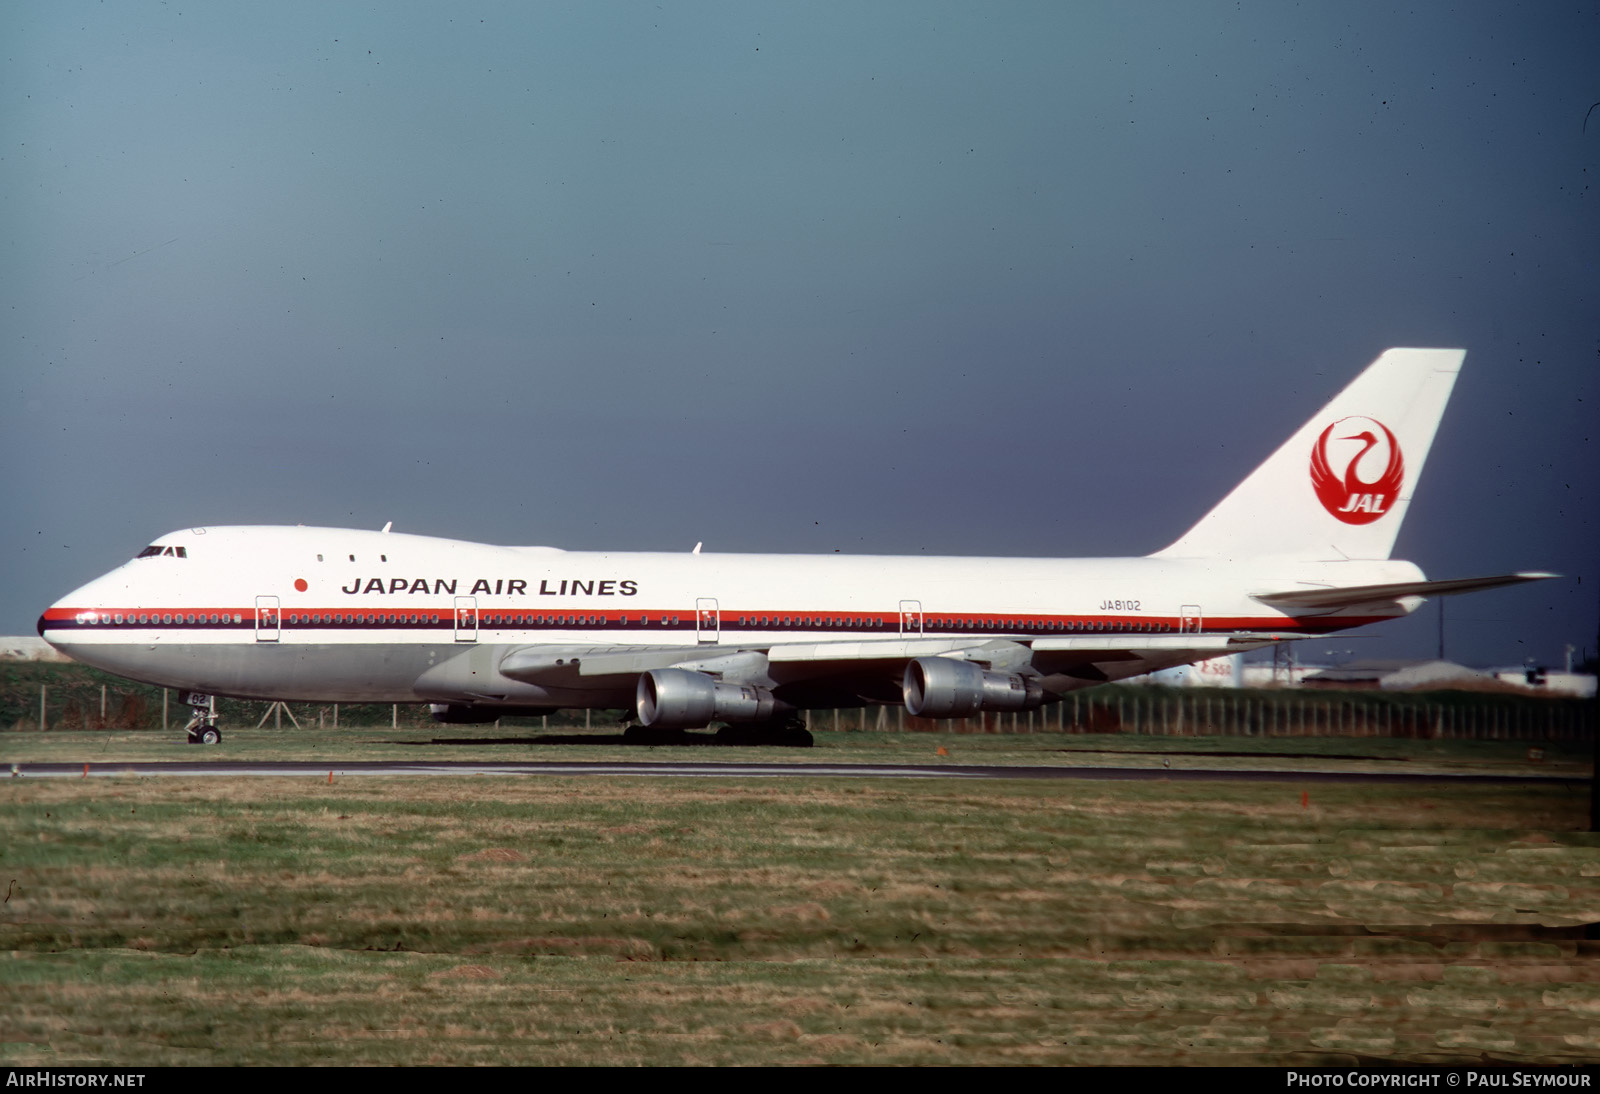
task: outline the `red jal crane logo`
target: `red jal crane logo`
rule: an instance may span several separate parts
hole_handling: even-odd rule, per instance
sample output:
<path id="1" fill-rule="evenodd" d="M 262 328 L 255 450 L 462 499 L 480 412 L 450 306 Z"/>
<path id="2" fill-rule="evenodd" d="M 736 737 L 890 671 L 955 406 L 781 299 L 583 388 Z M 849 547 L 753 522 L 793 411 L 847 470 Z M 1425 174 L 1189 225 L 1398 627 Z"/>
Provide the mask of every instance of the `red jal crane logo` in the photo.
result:
<path id="1" fill-rule="evenodd" d="M 1398 496 L 1404 479 L 1404 463 L 1400 448 L 1392 432 L 1381 423 L 1367 417 L 1347 417 L 1332 424 L 1323 431 L 1313 446 L 1310 469 L 1311 479 L 1317 497 L 1330 514 L 1342 522 L 1355 525 L 1369 524 L 1389 512 Z M 1371 480 L 1361 478 L 1363 470 L 1369 474 L 1381 467 L 1381 471 Z M 1333 470 L 1339 460 L 1343 460 L 1342 475 Z M 1330 455 L 1330 442 L 1338 447 Z"/>

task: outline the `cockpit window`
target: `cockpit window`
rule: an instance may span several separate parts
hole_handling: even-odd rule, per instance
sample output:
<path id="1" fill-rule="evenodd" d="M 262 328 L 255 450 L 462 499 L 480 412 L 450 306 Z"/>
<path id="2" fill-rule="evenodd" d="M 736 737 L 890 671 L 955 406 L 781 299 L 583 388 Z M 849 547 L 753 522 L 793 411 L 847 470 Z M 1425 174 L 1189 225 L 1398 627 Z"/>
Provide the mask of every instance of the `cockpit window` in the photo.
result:
<path id="1" fill-rule="evenodd" d="M 143 558 L 160 556 L 186 558 L 187 556 L 186 548 L 182 546 L 173 546 L 151 545 L 143 549 L 136 557 Z"/>

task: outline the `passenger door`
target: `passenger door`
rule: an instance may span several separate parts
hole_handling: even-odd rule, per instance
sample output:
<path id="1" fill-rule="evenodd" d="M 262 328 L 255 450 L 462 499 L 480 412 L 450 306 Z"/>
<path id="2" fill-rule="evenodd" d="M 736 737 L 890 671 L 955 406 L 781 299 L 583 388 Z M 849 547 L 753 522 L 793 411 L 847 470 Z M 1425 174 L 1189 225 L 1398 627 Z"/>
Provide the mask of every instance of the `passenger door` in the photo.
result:
<path id="1" fill-rule="evenodd" d="M 718 602 L 715 598 L 698 598 L 696 602 L 696 625 L 697 641 L 701 644 L 714 644 L 719 641 L 720 618 Z"/>
<path id="2" fill-rule="evenodd" d="M 467 596 L 454 597 L 455 631 L 455 641 L 459 643 L 472 643 L 477 641 L 478 611 L 475 597 Z"/>
<path id="3" fill-rule="evenodd" d="M 256 606 L 255 617 L 255 636 L 257 642 L 278 642 L 280 634 L 280 611 L 279 598 L 275 596 L 256 596 L 255 601 Z"/>

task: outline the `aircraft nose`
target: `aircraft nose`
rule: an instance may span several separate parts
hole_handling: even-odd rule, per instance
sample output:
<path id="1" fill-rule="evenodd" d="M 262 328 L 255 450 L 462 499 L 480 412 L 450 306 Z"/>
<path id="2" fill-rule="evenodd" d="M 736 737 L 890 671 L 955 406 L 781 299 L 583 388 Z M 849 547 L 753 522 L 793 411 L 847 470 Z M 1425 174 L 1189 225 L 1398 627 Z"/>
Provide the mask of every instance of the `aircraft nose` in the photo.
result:
<path id="1" fill-rule="evenodd" d="M 146 679 L 151 666 L 149 654 L 157 637 L 128 626 L 136 618 L 125 610 L 137 594 L 123 572 L 113 571 L 70 592 L 45 609 L 38 623 L 39 632 L 44 641 L 74 661 L 135 679 Z"/>
<path id="2" fill-rule="evenodd" d="M 37 621 L 37 629 L 41 638 L 61 652 L 73 655 L 73 647 L 77 645 L 76 637 L 82 628 L 96 624 L 104 617 L 102 610 L 106 605 L 99 586 L 101 578 L 69 593 L 46 608 Z"/>
<path id="3" fill-rule="evenodd" d="M 37 621 L 37 629 L 39 636 L 51 645 L 67 653 L 64 647 L 70 640 L 70 628 L 77 614 L 69 605 L 69 598 L 62 598 L 46 608 Z"/>

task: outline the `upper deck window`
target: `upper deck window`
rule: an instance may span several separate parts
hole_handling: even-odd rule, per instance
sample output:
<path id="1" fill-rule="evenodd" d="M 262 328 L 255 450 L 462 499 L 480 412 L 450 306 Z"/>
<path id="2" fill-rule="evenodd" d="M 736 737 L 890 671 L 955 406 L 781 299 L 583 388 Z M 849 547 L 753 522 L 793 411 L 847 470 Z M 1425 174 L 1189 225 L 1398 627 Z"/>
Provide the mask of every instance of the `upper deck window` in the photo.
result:
<path id="1" fill-rule="evenodd" d="M 180 546 L 173 546 L 151 545 L 142 550 L 136 557 L 143 558 L 159 556 L 185 558 L 187 557 L 186 547 Z"/>

